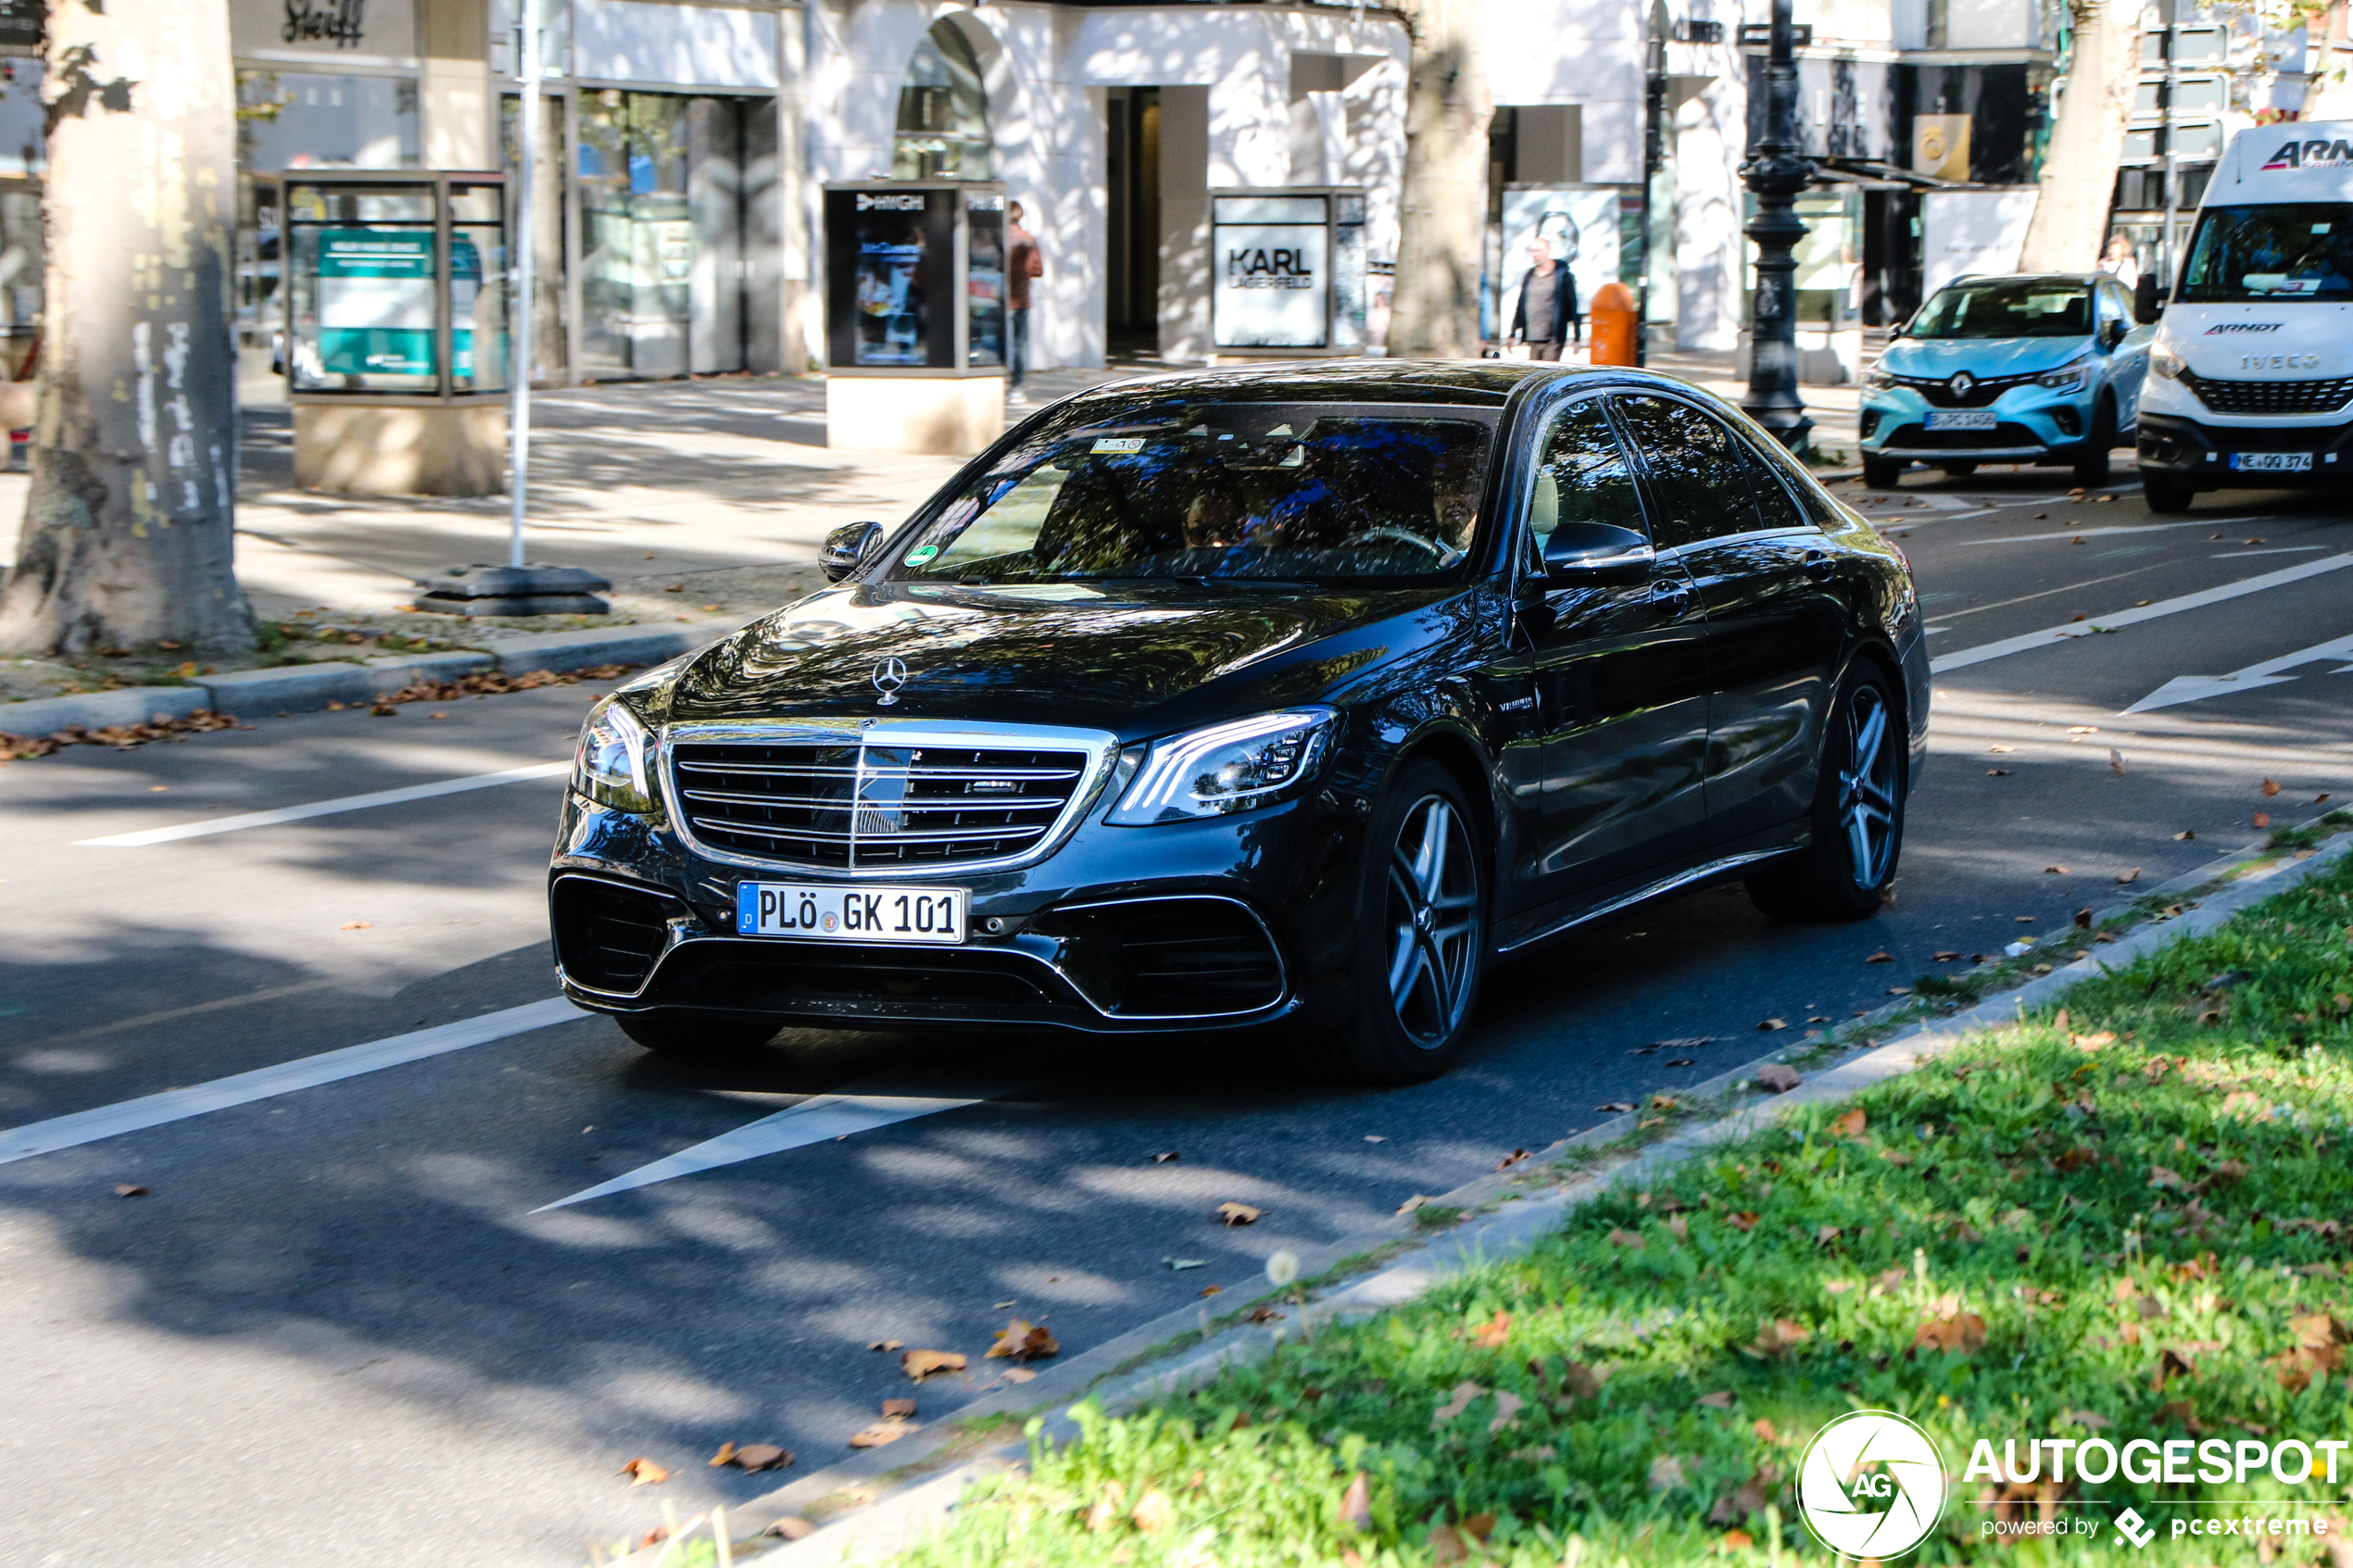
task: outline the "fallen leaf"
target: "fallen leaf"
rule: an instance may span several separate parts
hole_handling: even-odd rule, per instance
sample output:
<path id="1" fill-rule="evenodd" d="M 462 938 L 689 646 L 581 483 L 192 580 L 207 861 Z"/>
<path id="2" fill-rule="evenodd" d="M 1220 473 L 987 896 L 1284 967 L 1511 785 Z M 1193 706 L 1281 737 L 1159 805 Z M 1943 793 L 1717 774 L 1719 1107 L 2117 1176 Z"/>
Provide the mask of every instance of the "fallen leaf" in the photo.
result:
<path id="1" fill-rule="evenodd" d="M 1342 1527 L 1353 1532 L 1361 1532 L 1370 1529 L 1372 1525 L 1369 1503 L 1369 1491 L 1366 1474 L 1359 1470 L 1344 1492 L 1339 1507 L 1338 1521 Z"/>
<path id="2" fill-rule="evenodd" d="M 751 1444 L 736 1447 L 730 1461 L 736 1468 L 748 1472 L 781 1469 L 790 1465 L 795 1458 L 791 1453 L 778 1446 L 767 1444 Z"/>
<path id="3" fill-rule="evenodd" d="M 1786 1064 L 1772 1061 L 1759 1070 L 1756 1081 L 1763 1088 L 1777 1094 L 1789 1092 L 1803 1084 L 1803 1078 Z"/>
<path id="4" fill-rule="evenodd" d="M 1756 1025 L 1757 1032 L 1775 1032 L 1786 1029 L 1788 1025 L 1785 1020 L 1778 1018 L 1768 1018 L 1759 1022 Z"/>
<path id="5" fill-rule="evenodd" d="M 1219 1204 L 1216 1211 L 1229 1228 L 1254 1223 L 1261 1216 L 1262 1210 L 1239 1202 L 1229 1201 Z"/>
<path id="6" fill-rule="evenodd" d="M 1889 951 L 1881 950 L 1869 955 L 1864 960 L 1867 964 L 1877 963 L 1887 963 L 1893 961 L 1893 955 Z"/>
<path id="7" fill-rule="evenodd" d="M 912 1349 L 901 1355 L 902 1371 L 912 1380 L 919 1382 L 931 1375 L 940 1373 L 961 1373 L 967 1369 L 967 1358 L 963 1353 L 931 1349 Z"/>
<path id="8" fill-rule="evenodd" d="M 732 1441 L 723 1442 L 721 1447 L 707 1463 L 711 1467 L 719 1467 L 731 1463 L 736 1451 L 736 1447 Z"/>
<path id="9" fill-rule="evenodd" d="M 1607 1236 L 1608 1243 L 1614 1246 L 1632 1250 L 1643 1249 L 1646 1244 L 1638 1234 L 1614 1227 Z"/>
<path id="10" fill-rule="evenodd" d="M 761 1532 L 762 1536 L 779 1537 L 788 1541 L 803 1539 L 816 1533 L 817 1526 L 808 1520 L 796 1516 L 785 1516 L 774 1521 Z"/>
<path id="11" fill-rule="evenodd" d="M 1663 1064 L 1669 1067 L 1686 1067 L 1695 1064 L 1695 1059 L 1684 1058 L 1680 1059 L 1670 1059 Z"/>
<path id="12" fill-rule="evenodd" d="M 1731 1494 L 1718 1499 L 1711 1510 L 1707 1521 L 1713 1526 L 1735 1525 L 1744 1522 L 1749 1516 L 1763 1512 L 1770 1500 L 1774 1480 L 1766 1473 L 1760 1471 Z"/>
<path id="13" fill-rule="evenodd" d="M 2114 1424 L 2110 1419 L 2089 1411 L 2077 1411 L 2064 1413 L 2060 1419 L 2061 1425 L 2071 1424 L 2082 1425 L 2088 1430 L 2098 1431 L 2111 1428 Z"/>
<path id="14" fill-rule="evenodd" d="M 1496 1414 L 1490 1424 L 1488 1430 L 1491 1435 L 1498 1434 L 1516 1423 L 1517 1413 L 1526 1402 L 1522 1398 L 1508 1391 L 1499 1391 L 1496 1395 Z"/>
<path id="15" fill-rule="evenodd" d="M 2313 805 L 2322 805 L 2331 798 L 2331 794 L 2323 793 L 2315 797 L 2312 802 Z"/>
<path id="16" fill-rule="evenodd" d="M 1647 1481 L 1649 1488 L 1655 1492 L 1662 1492 L 1685 1486 L 1686 1479 L 1680 1459 L 1671 1454 L 1656 1455 L 1649 1468 Z"/>
<path id="17" fill-rule="evenodd" d="M 1167 1527 L 1174 1520 L 1173 1506 L 1165 1495 L 1158 1487 L 1148 1487 L 1131 1512 L 1130 1518 L 1138 1529 L 1146 1533 L 1155 1533 Z"/>
<path id="18" fill-rule="evenodd" d="M 149 1195 L 150 1189 L 145 1185 L 132 1184 L 122 1184 L 116 1186 L 114 1190 L 117 1197 L 126 1198 Z"/>
<path id="19" fill-rule="evenodd" d="M 2259 811 L 2252 815 L 2251 825 L 2259 829 L 2268 828 L 2271 824 L 2271 819 L 2268 813 Z"/>
<path id="20" fill-rule="evenodd" d="M 1223 1288 L 1222 1285 L 1213 1284 L 1202 1288 L 1198 1294 L 1202 1298 L 1206 1298 L 1221 1293 Z"/>
<path id="21" fill-rule="evenodd" d="M 1060 1346 L 1045 1326 L 1033 1324 L 1025 1320 L 1014 1318 L 996 1335 L 994 1343 L 986 1354 L 988 1359 L 1009 1359 L 1017 1363 L 1058 1355 Z"/>
<path id="22" fill-rule="evenodd" d="M 1445 1402 L 1435 1408 L 1431 1424 L 1433 1430 L 1442 1427 L 1462 1413 L 1471 1402 L 1488 1391 L 1481 1386 L 1467 1379 L 1457 1384 Z"/>
<path id="23" fill-rule="evenodd" d="M 1818 1247 L 1826 1247 L 1839 1239 L 1844 1234 L 1841 1227 L 1825 1224 L 1819 1227 L 1816 1235 L 1815 1240 Z"/>
<path id="24" fill-rule="evenodd" d="M 2070 874 L 2070 869 L 2062 865 L 2054 864 L 2045 867 L 2045 874 Z"/>
<path id="25" fill-rule="evenodd" d="M 1024 1367 L 1009 1366 L 999 1374 L 1000 1381 L 1013 1383 L 1024 1383 L 1033 1380 L 1038 1374 L 1034 1370 Z"/>
<path id="26" fill-rule="evenodd" d="M 1431 1201 L 1430 1196 L 1417 1194 L 1411 1197 L 1398 1207 L 1394 1213 L 1400 1217 L 1411 1213 Z"/>
<path id="27" fill-rule="evenodd" d="M 1370 1143 L 1379 1143 L 1387 1141 L 1385 1135 L 1365 1135 L 1362 1140 Z"/>
<path id="28" fill-rule="evenodd" d="M 643 1456 L 629 1461 L 619 1473 L 632 1476 L 632 1486 L 665 1483 L 669 1477 L 669 1471 Z"/>
<path id="29" fill-rule="evenodd" d="M 2143 868 L 2136 866 L 2115 874 L 2114 881 L 2120 885 L 2131 884 L 2138 880 Z"/>
<path id="30" fill-rule="evenodd" d="M 2151 1165 L 2146 1185 L 2159 1189 L 2182 1189 L 2187 1185 L 2178 1173 L 2163 1166 Z"/>
<path id="31" fill-rule="evenodd" d="M 1453 1526 L 1439 1523 L 1430 1529 L 1428 1539 L 1431 1562 L 1435 1568 L 1447 1568 L 1468 1560 L 1470 1552 L 1462 1537 Z"/>
<path id="32" fill-rule="evenodd" d="M 1753 1231 L 1759 1221 L 1760 1217 L 1755 1211 L 1742 1211 L 1726 1214 L 1726 1222 L 1736 1229 L 1745 1233 Z"/>
<path id="33" fill-rule="evenodd" d="M 869 1351 L 885 1352 L 897 1350 L 902 1348 L 903 1342 L 897 1340 L 877 1340 L 869 1344 Z"/>
<path id="34" fill-rule="evenodd" d="M 1780 1356 L 1812 1337 L 1811 1331 L 1789 1319 L 1777 1317 L 1768 1323 L 1761 1324 L 1757 1340 L 1746 1348 L 1753 1354 L 1769 1357 Z"/>
<path id="35" fill-rule="evenodd" d="M 917 1413 L 917 1401 L 912 1399 L 900 1398 L 883 1399 L 880 1405 L 880 1414 L 887 1419 L 912 1419 Z"/>
<path id="36" fill-rule="evenodd" d="M 1959 961 L 1964 956 L 1961 952 L 1940 950 L 1931 954 L 1932 961 L 1940 962 Z"/>
<path id="37" fill-rule="evenodd" d="M 2109 766 L 2114 774 L 2120 777 L 2127 775 L 2128 771 L 2120 753 L 2117 748 L 2110 747 L 2108 757 Z"/>
<path id="38" fill-rule="evenodd" d="M 2018 748 L 2012 746 L 1996 745 L 1989 747 L 1989 751 L 1994 754 L 2010 754 L 2016 752 Z"/>
<path id="39" fill-rule="evenodd" d="M 1609 1102 L 1595 1107 L 1596 1112 L 1612 1113 L 1624 1113 L 1632 1111 L 1635 1108 L 1632 1104 L 1625 1102 Z"/>
<path id="40" fill-rule="evenodd" d="M 2276 797 L 2280 792 L 2281 786 L 2274 781 L 2267 778 L 2261 782 L 2260 792 L 2266 798 Z"/>
<path id="41" fill-rule="evenodd" d="M 1984 1346 L 1987 1332 L 1985 1321 L 1976 1313 L 1958 1312 L 1925 1322 L 1916 1330 L 1914 1348 L 1972 1353 Z"/>
<path id="42" fill-rule="evenodd" d="M 1985 776 L 2000 777 L 2007 776 L 2014 776 L 2012 769 L 1994 768 L 1985 771 Z"/>
<path id="43" fill-rule="evenodd" d="M 1493 1530 L 1498 1521 L 1496 1513 L 1484 1512 L 1468 1516 L 1463 1520 L 1460 1527 L 1462 1532 L 1483 1544 Z"/>
<path id="44" fill-rule="evenodd" d="M 1530 1152 L 1524 1148 L 1515 1148 L 1504 1157 L 1494 1169 L 1499 1172 L 1507 1169 L 1528 1159 Z"/>
<path id="45" fill-rule="evenodd" d="M 347 931 L 371 929 L 372 922 L 346 922 L 339 929 Z"/>
<path id="46" fill-rule="evenodd" d="M 1721 1538 L 1721 1542 L 1727 1552 L 1746 1552 L 1755 1546 L 1754 1538 L 1745 1530 L 1735 1529 L 1727 1532 Z"/>
<path id="47" fill-rule="evenodd" d="M 851 1435 L 848 1441 L 849 1448 L 866 1449 L 886 1446 L 918 1429 L 913 1424 L 902 1421 L 888 1420 L 874 1424 Z"/>
<path id="48" fill-rule="evenodd" d="M 2193 840 L 2197 836 L 2194 830 L 2185 830 L 2172 835 L 2174 841 L 2178 842 Z"/>
<path id="49" fill-rule="evenodd" d="M 1155 1163 L 1164 1163 L 1177 1161 L 1180 1158 L 1180 1151 L 1170 1150 L 1165 1152 L 1156 1153 L 1151 1156 L 1151 1162 Z"/>
<path id="50" fill-rule="evenodd" d="M 1200 1259 L 1185 1259 L 1170 1256 L 1163 1260 L 1173 1272 L 1178 1272 L 1204 1267 L 1207 1261 Z"/>
<path id="51" fill-rule="evenodd" d="M 1507 1341 L 1512 1319 L 1508 1313 L 1498 1309 L 1489 1321 L 1468 1335 L 1469 1342 L 1478 1348 L 1491 1349 L 1500 1348 Z"/>
<path id="52" fill-rule="evenodd" d="M 1723 1390 L 1702 1396 L 1694 1402 L 1701 1406 L 1728 1411 L 1735 1407 L 1736 1397 L 1731 1391 Z"/>
<path id="53" fill-rule="evenodd" d="M 1248 1314 L 1245 1321 L 1252 1323 L 1261 1324 L 1282 1320 L 1285 1314 L 1275 1309 L 1264 1305 L 1252 1309 Z"/>
<path id="54" fill-rule="evenodd" d="M 1866 1112 L 1859 1108 L 1842 1114 L 1831 1122 L 1831 1129 L 1840 1136 L 1851 1138 L 1860 1136 L 1866 1129 L 1868 1120 Z"/>

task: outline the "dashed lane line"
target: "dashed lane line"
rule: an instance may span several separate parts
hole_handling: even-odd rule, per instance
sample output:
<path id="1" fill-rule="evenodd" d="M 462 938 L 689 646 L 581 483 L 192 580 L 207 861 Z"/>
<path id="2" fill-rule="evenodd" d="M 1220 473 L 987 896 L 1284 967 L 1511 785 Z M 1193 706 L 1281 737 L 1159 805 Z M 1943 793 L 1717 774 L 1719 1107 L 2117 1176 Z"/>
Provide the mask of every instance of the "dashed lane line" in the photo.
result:
<path id="1" fill-rule="evenodd" d="M 77 847 L 139 847 L 211 834 L 269 826 L 515 783 L 559 776 L 568 772 L 573 764 L 567 759 L 248 813 L 199 822 L 120 834 L 74 842 Z"/>
<path id="2" fill-rule="evenodd" d="M 1931 660 L 1931 672 L 1940 674 L 2015 654 L 2050 646 L 2055 640 L 2086 636 L 2209 606 L 2353 566 L 2353 553 L 2336 555 L 2180 596 L 1940 655 Z"/>
<path id="3" fill-rule="evenodd" d="M 590 1015 L 560 997 L 293 1060 L 186 1087 L 0 1131 L 0 1164 L 43 1155 L 506 1038 Z"/>

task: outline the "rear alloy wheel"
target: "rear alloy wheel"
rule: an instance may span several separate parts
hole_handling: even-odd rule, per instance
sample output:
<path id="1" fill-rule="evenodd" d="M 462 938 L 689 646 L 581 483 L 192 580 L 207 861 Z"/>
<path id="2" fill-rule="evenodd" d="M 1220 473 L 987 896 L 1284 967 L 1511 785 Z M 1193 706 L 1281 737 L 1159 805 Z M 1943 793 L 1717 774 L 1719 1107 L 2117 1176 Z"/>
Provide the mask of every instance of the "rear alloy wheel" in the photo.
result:
<path id="1" fill-rule="evenodd" d="M 2143 483 L 2144 498 L 2149 511 L 2165 514 L 2187 513 L 2192 508 L 2196 492 L 2187 485 L 2146 476 L 2145 472 Z"/>
<path id="2" fill-rule="evenodd" d="M 2091 429 L 2082 445 L 2073 464 L 2072 472 L 2077 483 L 2085 487 L 2106 483 L 2110 476 L 2110 452 L 2116 442 L 2116 408 L 2111 399 L 2103 394 L 2095 408 Z"/>
<path id="3" fill-rule="evenodd" d="M 1310 1048 L 1315 1067 L 1349 1081 L 1379 1084 L 1416 1083 L 1442 1074 L 1459 1053 L 1477 996 L 1487 944 L 1482 853 L 1473 837 L 1478 825 L 1453 776 L 1433 762 L 1409 765 L 1371 825 L 1359 909 L 1355 975 L 1345 1018 L 1313 1040 Z"/>
<path id="4" fill-rule="evenodd" d="M 1833 709 L 1820 763 L 1810 844 L 1805 850 L 1779 861 L 1745 884 L 1757 909 L 1775 919 L 1848 922 L 1870 918 L 1881 907 L 1897 867 L 1904 822 L 1903 781 L 1907 735 L 1884 677 L 1869 666 L 1858 666 L 1844 683 Z"/>
<path id="5" fill-rule="evenodd" d="M 614 1022 L 632 1041 L 651 1051 L 672 1057 L 712 1059 L 739 1055 L 765 1045 L 782 1026 L 778 1021 L 737 1014 L 665 1009 L 660 1011 L 614 1015 Z"/>
<path id="6" fill-rule="evenodd" d="M 1867 488 L 1882 490 L 1894 488 L 1898 485 L 1905 464 L 1895 459 L 1865 457 L 1862 461 L 1862 478 Z"/>

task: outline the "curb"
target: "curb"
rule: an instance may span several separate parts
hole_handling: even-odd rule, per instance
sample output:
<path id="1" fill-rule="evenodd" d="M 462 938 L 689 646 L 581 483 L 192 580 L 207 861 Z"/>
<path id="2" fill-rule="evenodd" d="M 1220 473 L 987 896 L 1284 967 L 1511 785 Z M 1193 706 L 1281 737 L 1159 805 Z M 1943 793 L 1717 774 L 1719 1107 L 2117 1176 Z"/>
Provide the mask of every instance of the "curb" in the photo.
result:
<path id="1" fill-rule="evenodd" d="M 77 726 L 90 728 L 143 722 L 157 717 L 179 719 L 202 711 L 288 713 L 323 709 L 333 703 L 361 707 L 421 681 L 445 682 L 493 670 L 511 676 L 544 671 L 557 674 L 605 664 L 652 665 L 694 651 L 738 630 L 754 618 L 728 618 L 659 627 L 632 626 L 527 635 L 497 641 L 489 651 L 461 650 L 437 654 L 377 656 L 359 662 L 332 660 L 197 677 L 183 685 L 139 687 L 0 704 L 0 733 L 39 736 Z"/>
<path id="2" fill-rule="evenodd" d="M 2289 888 L 2353 853 L 2353 833 L 2314 850 L 2284 853 L 2250 864 L 2244 850 L 2149 891 L 2190 893 L 2243 866 L 2248 869 L 2180 915 L 2151 920 L 2098 952 L 1946 1017 L 1915 1023 L 1883 1043 L 1861 1046 L 1811 1068 L 1798 1087 L 1672 1133 L 1601 1170 L 1572 1173 L 1549 1190 L 1527 1191 L 1531 1176 L 1582 1150 L 1602 1150 L 1637 1131 L 1638 1110 L 1553 1144 L 1516 1173 L 1482 1177 L 1433 1200 L 1429 1206 L 1494 1210 L 1420 1241 L 1412 1220 L 1391 1221 L 1301 1255 L 1302 1281 L 1367 1254 L 1394 1253 L 1381 1267 L 1313 1302 L 1317 1316 L 1363 1315 L 1407 1304 L 1456 1275 L 1527 1250 L 1558 1228 L 1567 1211 L 1624 1182 L 1660 1173 L 1681 1160 L 1778 1122 L 1796 1107 L 1835 1103 L 1947 1053 L 1973 1032 L 2010 1022 L 2068 989 L 2178 941 L 2212 931 L 2244 908 Z M 1017 1393 L 995 1393 L 962 1409 L 920 1451 L 913 1444 L 887 1459 L 879 1449 L 726 1509 L 748 1523 L 799 1513 L 837 1494 L 889 1490 L 891 1495 L 857 1504 L 812 1535 L 758 1554 L 777 1568 L 829 1568 L 906 1548 L 952 1512 L 969 1484 L 1026 1463 L 1026 1437 L 962 1455 L 946 1470 L 925 1470 L 957 1445 L 960 1428 L 1042 1415 L 1047 1436 L 1076 1436 L 1068 1407 L 1090 1396 L 1114 1413 L 1208 1380 L 1222 1370 L 1267 1356 L 1288 1331 L 1290 1312 L 1268 1329 L 1228 1325 L 1157 1368 L 1120 1374 L 1176 1337 L 1206 1325 L 1206 1311 L 1196 1306 L 1164 1315 L 1047 1371 Z M 1686 1101 L 1730 1097 L 1748 1089 L 1761 1067 L 1793 1052 L 1785 1047 L 1678 1093 Z M 650 1568 L 674 1541 L 623 1558 L 610 1568 Z"/>

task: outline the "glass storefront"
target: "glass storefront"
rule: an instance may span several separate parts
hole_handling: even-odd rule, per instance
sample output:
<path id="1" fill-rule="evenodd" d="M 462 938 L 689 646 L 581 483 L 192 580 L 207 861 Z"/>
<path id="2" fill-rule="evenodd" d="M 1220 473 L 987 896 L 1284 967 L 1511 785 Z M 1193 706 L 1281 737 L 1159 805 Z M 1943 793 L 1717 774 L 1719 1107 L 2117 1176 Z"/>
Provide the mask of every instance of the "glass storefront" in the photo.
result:
<path id="1" fill-rule="evenodd" d="M 45 246 L 42 210 L 43 176 L 45 172 L 44 114 L 39 96 L 44 69 L 37 59 L 0 58 L 0 382 L 26 379 L 31 372 L 30 362 L 38 344 L 44 297 Z"/>
<path id="2" fill-rule="evenodd" d="M 911 58 L 898 109 L 892 173 L 893 179 L 989 179 L 992 175 L 986 92 L 979 66 L 971 45 L 953 23 L 943 20 L 931 27 Z"/>

